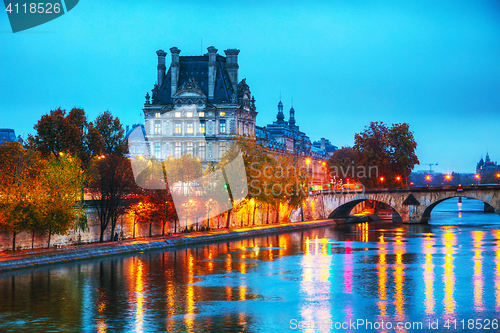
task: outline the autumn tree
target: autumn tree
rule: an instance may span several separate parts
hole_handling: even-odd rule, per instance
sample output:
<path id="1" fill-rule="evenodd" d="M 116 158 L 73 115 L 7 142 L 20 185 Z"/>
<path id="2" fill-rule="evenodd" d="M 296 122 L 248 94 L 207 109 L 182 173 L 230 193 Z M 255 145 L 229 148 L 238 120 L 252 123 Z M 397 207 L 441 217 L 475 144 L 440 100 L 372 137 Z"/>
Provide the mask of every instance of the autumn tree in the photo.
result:
<path id="1" fill-rule="evenodd" d="M 38 221 L 38 212 L 36 202 L 37 194 L 36 187 L 38 183 L 39 170 L 41 166 L 39 157 L 37 153 L 33 151 L 24 149 L 18 142 L 7 142 L 0 145 L 0 227 L 8 230 L 13 233 L 12 244 L 12 250 L 16 249 L 16 235 L 24 230 L 36 230 Z"/>
<path id="2" fill-rule="evenodd" d="M 412 132 L 409 130 L 409 126 L 406 122 L 401 124 L 393 124 L 391 128 L 389 129 L 388 138 L 390 148 L 391 168 L 393 179 L 399 175 L 406 183 L 415 165 L 420 164 L 415 152 L 417 145 Z"/>
<path id="3" fill-rule="evenodd" d="M 113 155 L 109 155 L 104 158 L 94 160 L 92 167 L 92 175 L 88 184 L 88 190 L 91 195 L 100 223 L 100 242 L 104 241 L 104 233 L 108 226 L 111 225 L 111 241 L 115 233 L 115 229 L 119 216 L 125 213 L 126 209 L 123 202 L 123 197 L 133 192 L 135 188 L 135 184 L 129 160 L 123 157 Z"/>
<path id="4" fill-rule="evenodd" d="M 300 157 L 295 155 L 279 154 L 272 156 L 252 138 L 242 137 L 236 137 L 222 158 L 219 167 L 224 168 L 228 165 L 235 165 L 236 169 L 240 163 L 230 163 L 241 156 L 243 161 L 244 169 L 231 173 L 241 175 L 239 181 L 235 182 L 238 186 L 230 186 L 229 191 L 232 197 L 240 198 L 239 202 L 233 203 L 233 212 L 241 211 L 252 214 L 255 222 L 255 212 L 257 208 L 257 202 L 267 205 L 268 212 L 271 205 L 277 210 L 275 223 L 280 222 L 279 209 L 284 203 L 289 211 L 300 204 L 307 194 L 307 173 L 305 168 L 301 168 Z M 247 185 L 249 189 L 245 192 Z M 228 211 L 228 222 L 230 212 Z"/>
<path id="5" fill-rule="evenodd" d="M 53 157 L 49 159 L 40 173 L 39 184 L 42 190 L 38 194 L 38 202 L 37 207 L 40 220 L 38 224 L 40 229 L 44 232 L 48 234 L 48 247 L 50 247 L 51 236 L 55 234 L 65 234 L 71 228 L 75 228 L 85 214 L 85 211 L 82 206 L 77 204 L 80 199 L 80 191 L 82 187 L 82 182 L 80 164 L 79 159 L 68 154 L 63 154 L 57 159 Z"/>
<path id="6" fill-rule="evenodd" d="M 367 188 L 381 186 L 400 186 L 409 175 L 414 166 L 419 163 L 415 150 L 417 145 L 414 139 L 413 134 L 409 129 L 409 125 L 405 123 L 401 124 L 394 124 L 389 129 L 384 123 L 378 122 L 373 122 L 362 132 L 355 135 L 355 143 L 353 149 L 358 158 L 354 166 L 354 177 L 363 183 Z M 379 177 L 384 177 L 384 183 L 379 182 Z"/>
<path id="7" fill-rule="evenodd" d="M 48 246 L 50 246 L 50 236 L 54 234 L 65 234 L 81 216 L 82 212 L 77 204 L 81 186 L 80 168 L 78 159 L 67 156 L 59 156 L 57 160 L 53 155 L 43 160 L 38 152 L 23 148 L 20 144 L 13 142 L 0 145 L 0 181 L 1 185 L 0 202 L 0 224 L 13 232 L 13 250 L 16 248 L 15 244 L 16 234 L 22 231 L 31 232 L 33 245 L 35 233 L 49 232 Z"/>
<path id="8" fill-rule="evenodd" d="M 330 178 L 341 179 L 345 179 L 349 178 L 354 179 L 356 178 L 355 170 L 356 162 L 359 158 L 357 154 L 352 147 L 343 147 L 342 148 L 334 152 L 330 158 L 328 162 L 329 170 L 329 174 Z"/>
<path id="9" fill-rule="evenodd" d="M 145 198 L 144 199 L 146 203 L 150 204 L 151 208 L 151 212 L 149 214 L 149 234 L 151 237 L 151 224 L 153 220 L 160 221 L 162 228 L 162 235 L 166 234 L 165 233 L 165 227 L 168 222 L 174 221 L 177 217 L 172 197 L 168 188 L 166 189 L 154 189 L 146 190 Z"/>
<path id="10" fill-rule="evenodd" d="M 65 110 L 59 108 L 41 117 L 41 118 L 33 128 L 38 132 L 35 136 L 28 136 L 27 145 L 37 150 L 45 157 L 52 156 L 58 160 L 60 154 L 65 152 L 79 158 L 82 170 L 85 171 L 93 157 L 100 155 L 103 150 L 104 141 L 102 136 L 97 128 L 93 124 L 88 122 L 84 110 L 80 108 L 73 108 L 67 115 Z"/>
<path id="11" fill-rule="evenodd" d="M 125 132 L 121 123 L 117 117 L 113 117 L 109 111 L 106 111 L 97 117 L 94 123 L 95 128 L 99 134 L 101 138 L 102 142 L 102 153 L 107 155 L 108 154 L 112 154 L 118 156 L 124 156 L 128 151 L 128 147 L 124 140 L 124 136 Z"/>

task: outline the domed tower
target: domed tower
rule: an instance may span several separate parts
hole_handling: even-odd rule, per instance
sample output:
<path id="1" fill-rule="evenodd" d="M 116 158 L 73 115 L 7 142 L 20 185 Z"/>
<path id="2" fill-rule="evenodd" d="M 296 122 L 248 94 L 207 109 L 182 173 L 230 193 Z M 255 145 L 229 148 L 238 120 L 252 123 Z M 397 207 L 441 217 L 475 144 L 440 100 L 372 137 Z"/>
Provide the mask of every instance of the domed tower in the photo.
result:
<path id="1" fill-rule="evenodd" d="M 291 127 L 295 126 L 295 111 L 292 104 L 292 107 L 290 109 L 290 116 L 289 123 Z"/>
<path id="2" fill-rule="evenodd" d="M 278 105 L 277 124 L 278 123 L 284 123 L 284 116 L 283 109 L 283 105 L 280 98 L 280 101 Z"/>

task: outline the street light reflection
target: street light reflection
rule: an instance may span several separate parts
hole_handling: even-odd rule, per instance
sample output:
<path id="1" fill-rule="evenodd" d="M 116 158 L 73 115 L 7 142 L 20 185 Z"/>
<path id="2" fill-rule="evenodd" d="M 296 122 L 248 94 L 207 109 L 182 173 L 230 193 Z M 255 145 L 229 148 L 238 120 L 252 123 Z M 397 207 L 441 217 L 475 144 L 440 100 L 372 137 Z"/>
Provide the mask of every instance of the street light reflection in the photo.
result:
<path id="1" fill-rule="evenodd" d="M 483 264 L 483 258 L 482 253 L 483 249 L 482 245 L 485 232 L 481 231 L 472 231 L 472 235 L 474 247 L 474 252 L 475 254 L 473 258 L 474 264 L 474 274 L 473 278 L 474 290 L 474 307 L 477 312 L 480 312 L 484 310 L 483 297 L 483 290 L 484 284 L 482 268 Z"/>
<path id="2" fill-rule="evenodd" d="M 444 286 L 444 297 L 443 304 L 447 315 L 447 319 L 454 319 L 454 315 L 456 307 L 456 302 L 454 297 L 455 283 L 455 276 L 454 272 L 453 255 L 455 252 L 454 246 L 456 245 L 455 227 L 449 226 L 444 228 L 443 238 L 442 241 L 445 246 L 443 249 L 445 255 L 444 272 L 443 276 Z"/>
<path id="3" fill-rule="evenodd" d="M 423 245 L 423 252 L 425 255 L 426 260 L 424 266 L 423 264 L 424 270 L 425 298 L 425 308 L 427 314 L 434 314 L 435 305 L 434 290 L 434 280 L 435 280 L 433 259 L 432 256 L 435 252 L 434 247 L 435 241 L 432 237 L 432 233 L 427 233 Z"/>

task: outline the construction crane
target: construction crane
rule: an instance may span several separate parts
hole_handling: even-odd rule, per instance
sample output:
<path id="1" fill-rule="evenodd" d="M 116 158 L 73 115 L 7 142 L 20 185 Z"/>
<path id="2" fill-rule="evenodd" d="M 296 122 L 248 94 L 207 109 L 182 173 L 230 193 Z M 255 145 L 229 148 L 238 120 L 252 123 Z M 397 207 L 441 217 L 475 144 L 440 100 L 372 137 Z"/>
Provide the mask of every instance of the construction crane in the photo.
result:
<path id="1" fill-rule="evenodd" d="M 439 164 L 437 163 L 428 163 L 423 165 L 429 165 L 430 169 L 429 174 L 432 174 L 432 167 L 433 165 L 437 166 Z"/>

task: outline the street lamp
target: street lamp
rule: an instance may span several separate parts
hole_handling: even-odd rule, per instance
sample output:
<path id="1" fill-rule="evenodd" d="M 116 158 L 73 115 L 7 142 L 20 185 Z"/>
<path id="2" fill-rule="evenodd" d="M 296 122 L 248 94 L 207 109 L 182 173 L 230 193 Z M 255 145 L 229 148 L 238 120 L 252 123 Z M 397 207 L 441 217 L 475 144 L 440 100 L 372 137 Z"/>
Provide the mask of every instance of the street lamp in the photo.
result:
<path id="1" fill-rule="evenodd" d="M 476 182 L 476 186 L 478 186 L 478 184 L 480 176 L 479 174 L 475 174 Z"/>
<path id="2" fill-rule="evenodd" d="M 496 175 L 499 186 L 500 184 L 500 173 L 497 173 Z"/>
<path id="3" fill-rule="evenodd" d="M 430 175 L 427 175 L 425 178 L 427 182 L 427 186 L 428 188 L 429 184 L 431 177 Z"/>
<path id="4" fill-rule="evenodd" d="M 451 178 L 451 175 L 447 174 L 446 176 L 445 174 L 445 179 L 447 180 L 447 184 L 449 187 L 449 182 Z"/>
<path id="5" fill-rule="evenodd" d="M 401 179 L 401 177 L 400 176 L 396 176 L 396 180 L 399 184 L 400 183 Z M 399 186 L 401 185 L 397 185 Z"/>

